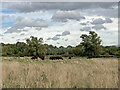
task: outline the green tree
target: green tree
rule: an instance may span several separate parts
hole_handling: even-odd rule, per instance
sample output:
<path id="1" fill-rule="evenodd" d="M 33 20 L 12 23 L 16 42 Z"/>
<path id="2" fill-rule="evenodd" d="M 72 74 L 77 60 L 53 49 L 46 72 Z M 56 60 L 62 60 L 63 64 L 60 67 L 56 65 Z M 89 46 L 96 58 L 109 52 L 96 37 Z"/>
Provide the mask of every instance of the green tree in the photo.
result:
<path id="1" fill-rule="evenodd" d="M 95 31 L 91 31 L 90 30 L 89 35 L 83 34 L 79 37 L 82 38 L 81 46 L 82 44 L 84 48 L 84 55 L 91 56 L 99 56 L 101 53 L 101 44 L 102 40 L 100 38 L 97 34 L 98 33 L 93 32 Z"/>
<path id="2" fill-rule="evenodd" d="M 41 38 L 37 39 L 37 37 L 31 36 L 29 40 L 28 38 L 26 41 L 28 46 L 29 46 L 28 50 L 29 48 L 29 54 L 32 55 L 36 56 L 37 54 L 37 56 L 41 56 L 46 54 L 46 49 L 44 45 L 42 44 L 43 42 L 43 38 Z"/>
<path id="3" fill-rule="evenodd" d="M 16 44 L 16 48 L 14 50 L 16 54 L 17 52 L 17 56 L 27 56 L 28 54 L 28 45 L 26 43 L 22 42 L 17 42 Z"/>
<path id="4" fill-rule="evenodd" d="M 84 47 L 81 45 L 79 45 L 73 48 L 73 54 L 76 56 L 84 56 Z"/>
<path id="5" fill-rule="evenodd" d="M 8 47 L 4 45 L 3 47 L 2 45 L 2 56 L 7 56 L 8 54 Z"/>
<path id="6" fill-rule="evenodd" d="M 120 50 L 119 50 L 114 54 L 119 57 L 120 57 Z"/>
<path id="7" fill-rule="evenodd" d="M 68 54 L 73 54 L 72 45 L 71 47 L 70 45 L 66 47 Z"/>

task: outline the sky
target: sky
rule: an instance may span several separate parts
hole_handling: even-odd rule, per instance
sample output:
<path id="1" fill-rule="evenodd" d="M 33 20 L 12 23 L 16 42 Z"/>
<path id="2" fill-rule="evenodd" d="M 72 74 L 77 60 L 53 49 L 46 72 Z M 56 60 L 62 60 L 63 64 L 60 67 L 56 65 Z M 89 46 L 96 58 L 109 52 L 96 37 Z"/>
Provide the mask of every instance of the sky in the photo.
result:
<path id="1" fill-rule="evenodd" d="M 20 42 L 26 42 L 26 39 L 30 37 L 30 36 L 34 36 L 39 38 L 42 37 L 44 42 L 44 43 L 51 44 L 55 46 L 62 46 L 66 47 L 70 45 L 75 46 L 80 44 L 81 40 L 80 36 L 83 34 L 89 34 L 89 31 L 94 31 L 100 36 L 102 41 L 102 45 L 107 46 L 113 45 L 117 45 L 118 43 L 118 3 L 116 2 L 4 2 L 2 3 L 2 7 L 0 10 L 0 16 L 2 16 L 2 18 L 0 18 L 0 43 L 15 43 L 19 41 Z"/>

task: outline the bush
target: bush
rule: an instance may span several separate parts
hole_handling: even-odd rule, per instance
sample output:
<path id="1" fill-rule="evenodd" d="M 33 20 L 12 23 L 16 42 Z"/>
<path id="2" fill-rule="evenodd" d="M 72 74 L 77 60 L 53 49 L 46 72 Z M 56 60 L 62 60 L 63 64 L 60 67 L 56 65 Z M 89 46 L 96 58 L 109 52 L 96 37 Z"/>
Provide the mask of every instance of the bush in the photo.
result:
<path id="1" fill-rule="evenodd" d="M 110 56 L 109 53 L 105 53 L 104 56 Z"/>

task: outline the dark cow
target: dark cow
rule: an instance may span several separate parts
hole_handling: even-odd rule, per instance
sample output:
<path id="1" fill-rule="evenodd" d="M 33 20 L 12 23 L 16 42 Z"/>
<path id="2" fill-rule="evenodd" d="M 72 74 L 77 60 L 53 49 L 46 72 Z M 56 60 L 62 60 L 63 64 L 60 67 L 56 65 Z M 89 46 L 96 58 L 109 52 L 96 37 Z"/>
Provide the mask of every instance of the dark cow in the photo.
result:
<path id="1" fill-rule="evenodd" d="M 57 60 L 62 59 L 63 61 L 63 58 L 59 56 L 55 56 L 57 57 L 51 57 L 48 59 L 54 60 L 59 59 Z"/>
<path id="2" fill-rule="evenodd" d="M 36 56 L 32 56 L 31 60 L 32 59 L 38 59 L 38 57 Z"/>
<path id="3" fill-rule="evenodd" d="M 94 57 L 92 56 L 88 56 L 87 59 L 92 59 Z"/>
<path id="4" fill-rule="evenodd" d="M 46 58 L 43 56 L 39 56 L 40 59 L 44 60 Z"/>
<path id="5" fill-rule="evenodd" d="M 70 55 L 68 58 L 69 59 L 71 59 Z"/>

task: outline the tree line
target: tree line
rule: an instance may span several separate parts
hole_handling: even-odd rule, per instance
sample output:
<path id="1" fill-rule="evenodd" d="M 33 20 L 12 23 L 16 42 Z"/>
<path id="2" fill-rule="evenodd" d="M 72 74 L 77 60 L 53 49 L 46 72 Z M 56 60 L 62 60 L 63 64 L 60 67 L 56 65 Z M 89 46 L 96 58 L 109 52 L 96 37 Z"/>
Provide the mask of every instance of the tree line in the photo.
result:
<path id="1" fill-rule="evenodd" d="M 91 56 L 95 57 L 102 56 L 115 56 L 119 57 L 120 55 L 120 47 L 114 46 L 105 46 L 101 45 L 102 41 L 98 35 L 94 31 L 90 31 L 89 34 L 90 35 L 83 34 L 79 37 L 82 39 L 82 42 L 78 45 L 74 47 L 72 46 L 62 47 L 64 46 L 57 47 L 52 45 L 44 44 L 43 43 L 43 38 L 39 38 L 39 40 L 37 37 L 31 36 L 28 40 L 27 38 L 26 43 L 24 42 L 18 42 L 14 44 L 7 44 L 1 43 L 2 48 L 2 52 L 1 55 L 4 56 L 21 56 L 19 57 L 28 56 L 37 56 L 54 55 L 60 55 L 64 57 L 73 56 L 82 56 L 80 57 Z"/>

